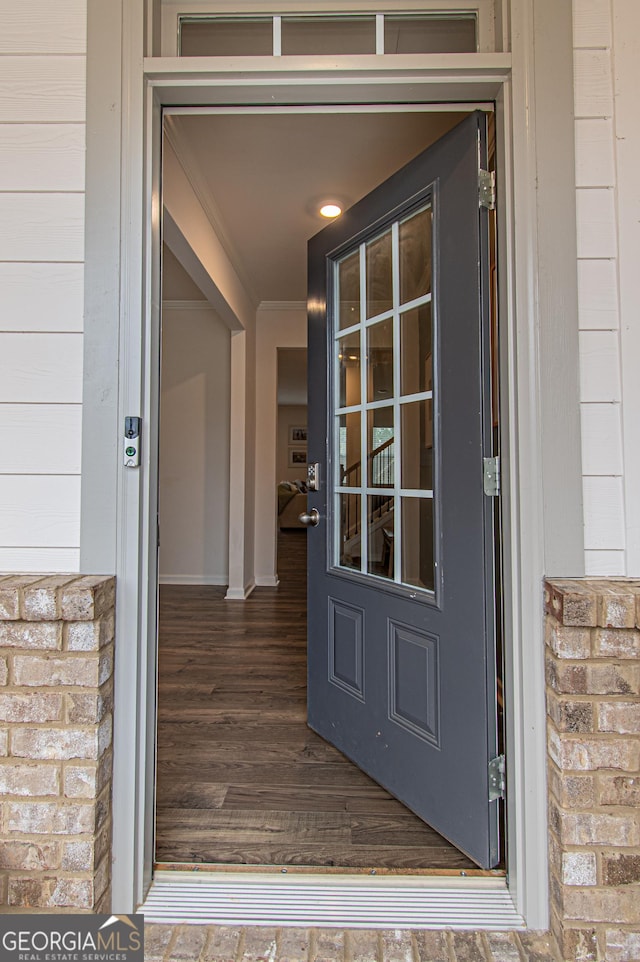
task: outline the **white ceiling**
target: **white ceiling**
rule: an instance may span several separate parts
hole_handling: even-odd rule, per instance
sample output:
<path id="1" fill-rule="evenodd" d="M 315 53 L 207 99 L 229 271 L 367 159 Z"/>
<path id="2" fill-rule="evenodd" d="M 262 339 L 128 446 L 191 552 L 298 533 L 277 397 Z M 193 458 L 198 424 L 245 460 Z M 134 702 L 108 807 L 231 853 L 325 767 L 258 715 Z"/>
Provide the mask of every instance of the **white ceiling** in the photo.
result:
<path id="1" fill-rule="evenodd" d="M 463 118 L 461 113 L 426 112 L 370 113 L 311 113 L 183 115 L 171 117 L 168 122 L 171 141 L 248 292 L 255 301 L 306 301 L 306 242 L 327 222 L 316 212 L 320 202 L 337 197 L 346 207 L 355 202 Z M 168 283 L 165 287 L 165 298 L 178 298 Z"/>

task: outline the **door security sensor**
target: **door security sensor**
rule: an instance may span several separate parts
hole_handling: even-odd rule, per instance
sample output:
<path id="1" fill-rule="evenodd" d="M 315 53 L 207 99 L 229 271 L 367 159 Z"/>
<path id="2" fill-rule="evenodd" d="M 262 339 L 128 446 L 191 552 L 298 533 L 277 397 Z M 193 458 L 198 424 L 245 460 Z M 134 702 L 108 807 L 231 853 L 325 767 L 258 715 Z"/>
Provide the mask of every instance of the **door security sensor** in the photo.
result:
<path id="1" fill-rule="evenodd" d="M 140 446 L 141 418 L 137 417 L 125 417 L 123 448 L 124 465 L 127 467 L 138 467 L 140 463 Z"/>

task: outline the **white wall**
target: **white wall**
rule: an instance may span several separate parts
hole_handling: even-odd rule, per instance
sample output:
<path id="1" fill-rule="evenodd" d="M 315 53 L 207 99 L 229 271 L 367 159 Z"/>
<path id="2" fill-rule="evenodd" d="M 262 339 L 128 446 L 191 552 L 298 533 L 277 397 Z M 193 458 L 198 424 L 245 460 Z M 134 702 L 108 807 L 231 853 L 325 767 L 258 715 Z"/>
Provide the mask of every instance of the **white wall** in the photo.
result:
<path id="1" fill-rule="evenodd" d="M 278 348 L 305 348 L 307 344 L 307 323 L 305 306 L 297 304 L 267 304 L 262 304 L 257 313 L 256 327 L 255 410 L 255 579 L 256 585 L 272 585 L 277 583 L 276 560 L 276 460 L 277 438 L 277 394 Z"/>
<path id="2" fill-rule="evenodd" d="M 255 410 L 255 389 L 253 373 L 255 368 L 255 306 L 224 248 L 194 186 L 187 176 L 179 156 L 180 144 L 172 141 L 172 129 L 169 125 L 164 138 L 163 168 L 164 242 L 176 259 L 197 285 L 231 333 L 229 361 L 231 373 L 230 416 L 230 471 L 228 531 L 227 599 L 233 600 L 245 598 L 255 585 L 253 564 L 254 554 L 253 512 L 254 508 L 254 418 L 245 414 Z"/>
<path id="3" fill-rule="evenodd" d="M 290 443 L 289 438 L 289 429 L 293 426 L 307 426 L 307 405 L 288 405 L 278 404 L 276 473 L 275 478 L 276 482 L 281 480 L 292 481 L 299 479 L 304 480 L 306 476 L 306 466 L 290 467 L 288 463 Z"/>
<path id="4" fill-rule="evenodd" d="M 637 369 L 640 332 L 640 246 L 638 170 L 640 166 L 640 127 L 638 123 L 637 92 L 640 87 L 640 6 L 636 0 L 573 0 L 574 24 L 575 115 L 579 303 L 586 572 L 595 575 L 640 574 L 640 525 L 636 508 L 639 458 L 638 416 L 640 408 Z"/>
<path id="5" fill-rule="evenodd" d="M 163 311 L 163 323 L 160 458 L 160 579 L 162 583 L 189 584 L 228 584 L 230 373 L 230 331 L 206 302 L 166 302 Z"/>
<path id="6" fill-rule="evenodd" d="M 79 561 L 84 208 L 86 0 L 0 0 L 0 321 L 0 571 L 78 571 Z"/>

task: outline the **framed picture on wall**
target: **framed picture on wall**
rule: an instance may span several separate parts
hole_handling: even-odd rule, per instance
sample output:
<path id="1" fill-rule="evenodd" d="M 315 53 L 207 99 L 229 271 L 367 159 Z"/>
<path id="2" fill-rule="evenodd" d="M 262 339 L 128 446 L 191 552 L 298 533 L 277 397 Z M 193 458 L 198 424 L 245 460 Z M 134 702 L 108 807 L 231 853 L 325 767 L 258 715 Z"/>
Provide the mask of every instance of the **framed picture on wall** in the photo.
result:
<path id="1" fill-rule="evenodd" d="M 307 443 L 307 426 L 289 426 L 289 444 L 296 444 L 298 445 Z"/>
<path id="2" fill-rule="evenodd" d="M 290 447 L 288 450 L 288 463 L 289 467 L 294 467 L 305 466 L 307 462 L 307 452 L 306 448 L 300 447 Z"/>

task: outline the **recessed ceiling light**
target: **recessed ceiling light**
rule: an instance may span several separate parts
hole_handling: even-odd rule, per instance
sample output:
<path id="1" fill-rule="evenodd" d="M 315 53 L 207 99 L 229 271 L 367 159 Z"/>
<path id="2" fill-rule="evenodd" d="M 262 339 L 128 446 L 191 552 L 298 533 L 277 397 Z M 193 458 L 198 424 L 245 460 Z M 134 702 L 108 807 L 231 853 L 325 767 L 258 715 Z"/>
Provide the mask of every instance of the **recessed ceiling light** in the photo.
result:
<path id="1" fill-rule="evenodd" d="M 336 204 L 326 204 L 321 207 L 319 212 L 323 217 L 328 218 L 334 218 L 338 216 L 342 213 L 341 207 Z"/>

